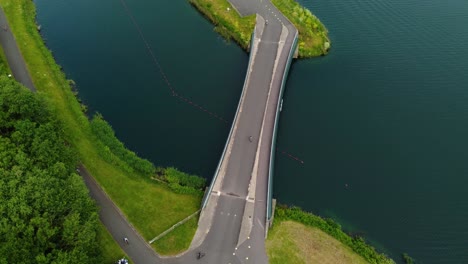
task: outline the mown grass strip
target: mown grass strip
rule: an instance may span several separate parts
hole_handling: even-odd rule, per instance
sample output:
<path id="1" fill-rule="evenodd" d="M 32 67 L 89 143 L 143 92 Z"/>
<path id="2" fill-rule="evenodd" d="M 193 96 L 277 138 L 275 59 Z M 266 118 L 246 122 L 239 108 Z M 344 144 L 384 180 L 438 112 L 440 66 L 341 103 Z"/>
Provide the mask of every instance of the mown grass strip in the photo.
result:
<path id="1" fill-rule="evenodd" d="M 97 148 L 104 146 L 93 133 L 88 119 L 82 111 L 82 107 L 76 98 L 65 75 L 55 61 L 51 53 L 44 44 L 36 26 L 35 20 L 36 14 L 34 3 L 29 0 L 0 0 L 18 44 L 39 93 L 43 94 L 54 113 L 63 124 L 67 140 L 78 151 L 81 161 L 132 223 L 137 228 L 144 238 L 149 239 L 160 233 L 187 216 L 198 210 L 201 199 L 201 195 L 177 194 L 171 191 L 167 185 L 150 180 L 150 175 L 146 175 L 136 172 L 130 173 L 120 167 L 109 163 L 99 154 L 103 152 Z M 166 245 L 173 252 L 179 252 L 185 250 L 192 238 L 188 233 L 194 233 L 196 228 L 192 226 L 192 231 L 181 234 L 173 239 L 174 243 Z"/>
<path id="2" fill-rule="evenodd" d="M 152 246 L 156 251 L 164 255 L 175 255 L 180 252 L 174 249 L 181 248 L 188 248 L 190 245 L 190 241 L 184 240 L 179 239 L 179 237 L 193 237 L 196 231 L 198 220 L 197 216 L 189 220 L 183 224 L 179 226 L 165 236 L 158 240 L 153 243 Z M 178 246 L 173 246 L 175 244 Z"/>
<path id="3" fill-rule="evenodd" d="M 0 45 L 0 74 L 4 74 L 7 75 L 11 73 L 10 68 L 9 70 L 8 64 L 6 60 L 6 58 L 2 47 Z"/>

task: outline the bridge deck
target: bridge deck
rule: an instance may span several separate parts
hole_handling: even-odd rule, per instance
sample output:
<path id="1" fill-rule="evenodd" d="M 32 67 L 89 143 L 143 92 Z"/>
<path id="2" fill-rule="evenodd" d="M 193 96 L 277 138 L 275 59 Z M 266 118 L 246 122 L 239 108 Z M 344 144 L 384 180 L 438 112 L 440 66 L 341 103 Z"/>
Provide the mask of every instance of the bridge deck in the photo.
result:
<path id="1" fill-rule="evenodd" d="M 267 207 L 269 199 L 269 180 L 271 156 L 278 111 L 278 104 L 297 37 L 297 29 L 268 1 L 232 0 L 233 5 L 245 15 L 248 11 L 257 13 L 257 21 L 252 43 L 248 70 L 237 112 L 223 155 L 221 159 L 201 214 L 197 233 L 191 246 L 192 250 L 205 252 L 204 263 L 269 263 L 265 251 L 265 227 L 267 223 Z M 193 256 L 185 255 L 180 258 L 180 264 L 190 260 Z"/>

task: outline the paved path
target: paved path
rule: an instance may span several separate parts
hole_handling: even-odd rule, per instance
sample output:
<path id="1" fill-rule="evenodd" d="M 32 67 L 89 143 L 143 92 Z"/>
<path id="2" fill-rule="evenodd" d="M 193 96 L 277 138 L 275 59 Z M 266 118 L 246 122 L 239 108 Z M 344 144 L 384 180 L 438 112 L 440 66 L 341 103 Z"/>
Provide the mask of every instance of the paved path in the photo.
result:
<path id="1" fill-rule="evenodd" d="M 114 239 L 135 264 L 146 263 L 163 263 L 161 259 L 143 238 L 135 230 L 123 214 L 106 194 L 82 165 L 79 165 L 79 172 L 90 192 L 90 196 L 96 201 L 100 208 L 99 216 L 101 221 L 106 227 Z M 129 245 L 124 242 L 125 236 L 129 241 Z"/>
<path id="2" fill-rule="evenodd" d="M 3 10 L 0 6 L 0 43 L 2 46 L 8 63 L 12 73 L 15 79 L 34 92 L 36 89 L 34 85 L 30 76 L 23 58 L 20 51 L 18 47 L 15 39 L 11 31 L 5 15 Z"/>

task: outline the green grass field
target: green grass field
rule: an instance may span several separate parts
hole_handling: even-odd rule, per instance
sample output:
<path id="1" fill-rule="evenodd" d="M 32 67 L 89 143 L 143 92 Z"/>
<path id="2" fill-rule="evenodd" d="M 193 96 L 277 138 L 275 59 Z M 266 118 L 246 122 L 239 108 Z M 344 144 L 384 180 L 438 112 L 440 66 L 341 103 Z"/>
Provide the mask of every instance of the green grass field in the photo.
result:
<path id="1" fill-rule="evenodd" d="M 349 248 L 334 238 L 317 228 L 311 227 L 292 221 L 283 221 L 275 223 L 274 227 L 270 230 L 266 244 L 267 253 L 271 264 L 298 264 L 302 263 L 309 264 L 335 263 L 350 264 L 368 264 L 368 262 Z"/>
<path id="2" fill-rule="evenodd" d="M 153 248 L 158 252 L 165 255 L 174 255 L 180 252 L 174 249 L 181 248 L 188 248 L 190 245 L 190 241 L 178 239 L 180 237 L 194 237 L 197 226 L 198 217 L 194 217 L 182 225 L 178 227 L 168 234 L 152 244 Z M 175 244 L 178 246 L 173 246 Z"/>
<path id="3" fill-rule="evenodd" d="M 145 239 L 150 239 L 199 209 L 201 198 L 196 195 L 182 195 L 172 192 L 166 185 L 150 180 L 148 175 L 130 174 L 108 163 L 99 155 L 97 138 L 92 134 L 89 121 L 82 111 L 80 104 L 74 95 L 64 73 L 56 63 L 51 53 L 44 44 L 36 28 L 35 19 L 35 7 L 33 2 L 29 0 L 0 0 L 18 44 L 39 93 L 43 94 L 51 108 L 63 125 L 67 139 L 77 150 L 82 162 L 103 188 L 120 208 Z M 164 245 L 167 252 L 181 252 L 189 245 L 196 227 L 190 224 L 185 232 L 174 233 L 171 243 Z"/>

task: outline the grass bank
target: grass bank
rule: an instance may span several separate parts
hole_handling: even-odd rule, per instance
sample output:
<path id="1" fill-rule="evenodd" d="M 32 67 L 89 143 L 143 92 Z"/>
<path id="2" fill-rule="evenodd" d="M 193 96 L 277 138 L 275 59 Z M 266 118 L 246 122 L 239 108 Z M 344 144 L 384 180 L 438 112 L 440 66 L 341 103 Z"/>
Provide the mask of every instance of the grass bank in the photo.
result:
<path id="1" fill-rule="evenodd" d="M 266 242 L 267 253 L 271 264 L 283 264 L 292 263 L 296 264 L 303 263 L 336 263 L 359 264 L 369 264 L 366 260 L 354 252 L 348 247 L 329 235 L 317 228 L 308 226 L 294 221 L 285 220 L 275 223 L 275 225 L 269 232 L 268 238 Z"/>
<path id="2" fill-rule="evenodd" d="M 215 25 L 215 29 L 213 29 L 228 40 L 233 40 L 246 50 L 249 46 L 255 23 L 255 15 L 245 17 L 241 17 L 238 12 L 234 10 L 231 4 L 226 0 L 189 0 L 190 3 Z"/>
<path id="3" fill-rule="evenodd" d="M 272 0 L 273 4 L 295 25 L 299 32 L 299 57 L 305 58 L 319 56 L 326 54 L 330 47 L 330 41 L 328 37 L 328 32 L 324 25 L 309 10 L 302 7 L 294 0 Z M 189 0 L 190 3 L 215 25 L 215 30 L 228 40 L 232 39 L 245 49 L 249 46 L 252 32 L 255 25 L 255 16 L 253 15 L 243 18 L 235 11 L 230 3 L 226 0 Z"/>
<path id="4" fill-rule="evenodd" d="M 393 260 L 389 258 L 385 255 L 377 252 L 374 248 L 366 243 L 362 237 L 352 237 L 342 231 L 341 226 L 332 220 L 323 218 L 307 213 L 296 207 L 289 208 L 282 206 L 278 206 L 275 210 L 275 217 L 272 229 L 267 240 L 267 251 L 270 257 L 271 263 L 363 263 L 382 264 L 396 264 Z M 317 259 L 322 260 L 329 259 L 329 262 L 325 261 L 313 262 L 317 254 L 324 255 Z M 346 262 L 345 259 L 354 262 Z M 335 259 L 340 260 L 344 261 L 335 261 Z M 311 246 L 305 247 L 306 244 Z"/>
<path id="5" fill-rule="evenodd" d="M 10 74 L 10 70 L 6 61 L 6 58 L 3 49 L 0 44 L 0 74 L 6 74 L 4 75 Z"/>
<path id="6" fill-rule="evenodd" d="M 293 23 L 298 30 L 299 34 L 299 40 L 298 44 L 299 50 L 299 57 L 313 57 L 327 54 L 331 44 L 328 35 L 328 31 L 316 16 L 311 13 L 311 11 L 303 7 L 297 2 L 294 0 L 271 0 L 274 5 Z"/>
<path id="7" fill-rule="evenodd" d="M 39 93 L 43 94 L 54 113 L 63 124 L 67 140 L 78 152 L 81 161 L 132 223 L 137 228 L 144 238 L 149 240 L 191 214 L 198 210 L 201 200 L 201 195 L 197 193 L 182 194 L 174 192 L 168 184 L 150 179 L 153 173 L 148 173 L 148 163 L 142 162 L 134 157 L 131 152 L 122 151 L 122 145 L 114 144 L 117 139 L 112 137 L 108 142 L 101 135 L 97 136 L 70 86 L 70 82 L 55 61 L 51 53 L 44 44 L 40 35 L 37 31 L 35 20 L 36 14 L 34 3 L 30 0 L 0 0 L 20 49 L 24 57 L 30 73 Z M 190 242 L 195 229 L 194 225 L 189 225 L 190 232 L 175 233 L 174 237 L 165 246 L 166 252 L 158 252 L 162 254 L 168 252 L 175 253 L 184 250 Z M 104 153 L 110 154 L 107 158 Z"/>

